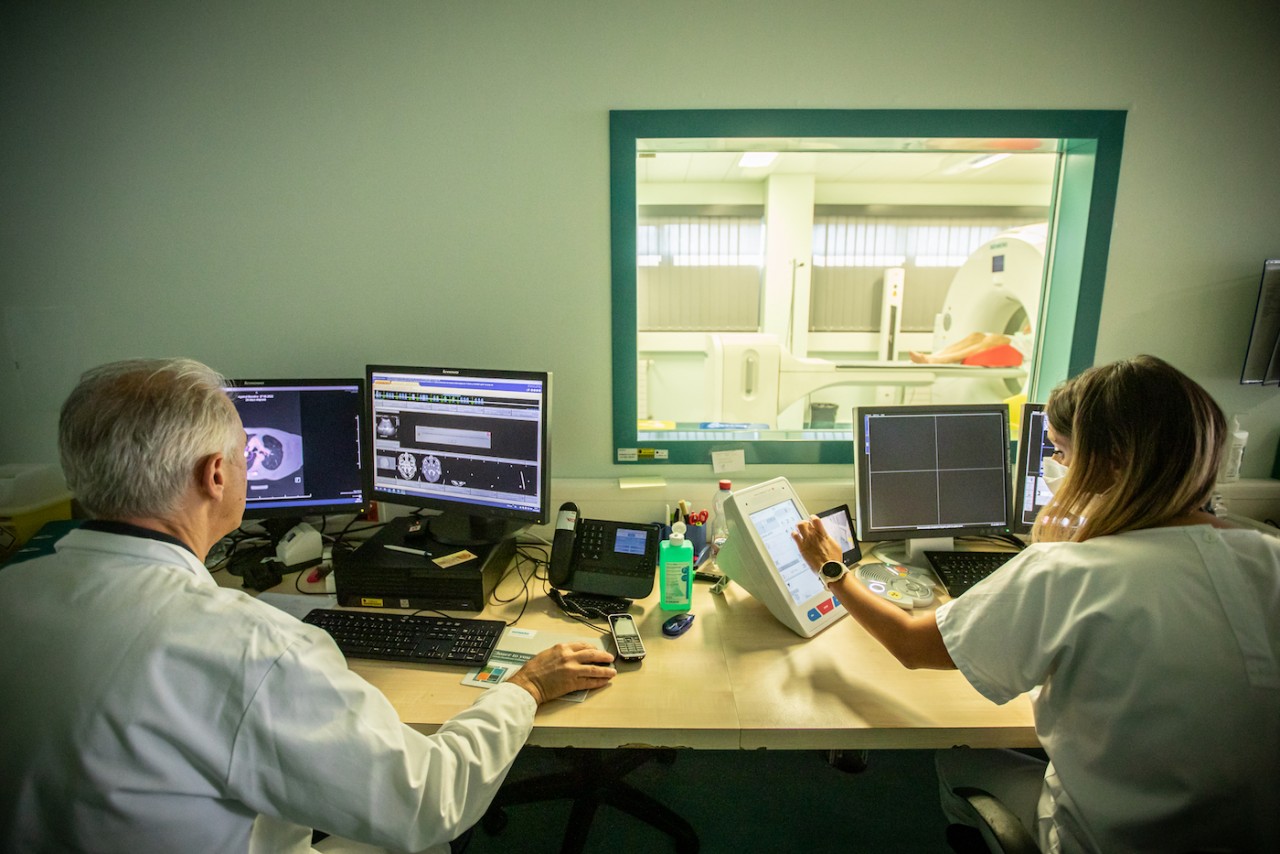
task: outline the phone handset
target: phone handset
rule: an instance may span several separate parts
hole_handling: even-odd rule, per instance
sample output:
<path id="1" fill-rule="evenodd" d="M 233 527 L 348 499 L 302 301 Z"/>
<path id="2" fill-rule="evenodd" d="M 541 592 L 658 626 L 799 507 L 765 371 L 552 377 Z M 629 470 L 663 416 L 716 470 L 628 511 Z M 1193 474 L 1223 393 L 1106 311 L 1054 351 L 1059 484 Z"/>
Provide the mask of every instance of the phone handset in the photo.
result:
<path id="1" fill-rule="evenodd" d="M 572 502 L 566 502 L 559 508 L 554 534 L 548 572 L 549 583 L 554 587 L 561 587 L 568 582 L 571 570 L 579 508 Z"/>

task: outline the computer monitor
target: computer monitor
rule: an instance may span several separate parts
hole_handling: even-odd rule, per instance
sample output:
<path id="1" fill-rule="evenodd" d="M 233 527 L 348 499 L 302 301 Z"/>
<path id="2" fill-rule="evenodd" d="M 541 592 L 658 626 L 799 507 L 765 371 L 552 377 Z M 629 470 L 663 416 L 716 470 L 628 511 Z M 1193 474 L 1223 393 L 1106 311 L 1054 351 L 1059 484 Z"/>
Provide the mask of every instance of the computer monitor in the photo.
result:
<path id="1" fill-rule="evenodd" d="M 1255 307 L 1255 311 L 1241 376 L 1241 384 L 1280 384 L 1280 258 L 1265 260 Z"/>
<path id="2" fill-rule="evenodd" d="M 246 434 L 247 497 L 244 517 L 251 520 L 261 520 L 275 543 L 306 516 L 361 513 L 367 509 L 369 492 L 362 451 L 363 379 L 236 379 L 225 390 L 240 415 Z"/>
<path id="3" fill-rule="evenodd" d="M 429 521 L 430 536 L 439 542 L 459 545 L 495 543 L 531 524 L 543 524 L 550 519 L 550 477 L 549 446 L 551 374 L 544 372 L 373 365 L 367 366 L 368 446 L 372 456 L 372 493 L 374 500 L 441 511 Z"/>
<path id="4" fill-rule="evenodd" d="M 1013 484 L 1015 503 L 1011 526 L 1013 533 L 1029 533 L 1039 512 L 1052 496 L 1045 483 L 1043 462 L 1054 454 L 1056 450 L 1047 433 L 1047 421 L 1043 404 L 1028 403 L 1023 405 Z"/>
<path id="5" fill-rule="evenodd" d="M 1008 410 L 1005 404 L 951 404 L 947 405 L 858 407 L 855 455 L 860 538 L 868 542 L 906 540 L 904 563 L 929 568 L 923 550 L 953 550 L 955 536 L 1009 534 L 1010 499 Z"/>

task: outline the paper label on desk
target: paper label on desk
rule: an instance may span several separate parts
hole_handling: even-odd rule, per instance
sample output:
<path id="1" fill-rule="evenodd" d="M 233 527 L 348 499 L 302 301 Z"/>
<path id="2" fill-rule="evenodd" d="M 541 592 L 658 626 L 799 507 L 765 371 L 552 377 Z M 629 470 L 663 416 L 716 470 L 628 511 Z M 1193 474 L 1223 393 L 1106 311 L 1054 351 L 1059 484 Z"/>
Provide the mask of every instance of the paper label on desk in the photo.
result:
<path id="1" fill-rule="evenodd" d="M 541 651 L 559 643 L 586 642 L 603 649 L 601 641 L 593 638 L 556 634 L 529 629 L 510 627 L 505 630 L 497 646 L 484 666 L 467 672 L 461 680 L 462 684 L 488 688 L 503 682 L 519 669 L 525 662 Z M 583 702 L 590 692 L 584 689 L 567 694 L 559 698 L 573 702 Z"/>
<path id="2" fill-rule="evenodd" d="M 477 559 L 476 555 L 464 549 L 448 555 L 431 559 L 435 564 L 441 568 L 448 568 L 455 565 Z"/>

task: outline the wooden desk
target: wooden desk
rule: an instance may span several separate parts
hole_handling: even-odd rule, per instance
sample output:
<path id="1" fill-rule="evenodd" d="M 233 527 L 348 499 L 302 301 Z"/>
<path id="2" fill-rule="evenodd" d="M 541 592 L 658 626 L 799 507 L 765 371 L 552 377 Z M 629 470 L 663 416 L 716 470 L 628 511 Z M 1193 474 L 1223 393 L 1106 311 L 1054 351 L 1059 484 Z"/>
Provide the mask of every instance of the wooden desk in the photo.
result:
<path id="1" fill-rule="evenodd" d="M 673 640 L 661 635 L 661 624 L 669 615 L 658 608 L 656 595 L 634 605 L 632 609 L 646 646 L 647 656 L 641 663 L 618 663 L 619 674 L 608 687 L 595 691 L 585 702 L 551 701 L 539 709 L 529 744 L 550 747 L 590 747 L 649 746 L 712 749 L 738 749 L 740 728 L 716 620 L 700 618 L 710 607 L 700 607 L 700 617 L 682 637 Z M 433 732 L 439 724 L 475 700 L 477 688 L 460 684 L 462 668 L 404 664 L 351 659 L 351 668 L 382 690 L 389 698 L 405 722 L 426 733 Z M 520 627 L 589 638 L 596 634 L 587 626 L 564 616 L 538 589 L 518 623 Z M 520 612 L 520 602 L 488 607 L 482 617 L 511 621 Z M 499 588 L 504 596 L 513 595 L 519 588 L 513 578 Z M 703 585 L 702 595 L 712 598 Z"/>
<path id="2" fill-rule="evenodd" d="M 1038 747 L 1029 702 L 1025 696 L 999 707 L 979 695 L 957 671 L 907 671 L 850 617 L 807 641 L 787 629 L 741 587 L 731 584 L 722 595 L 712 595 L 706 583 L 695 584 L 694 624 L 680 639 L 662 636 L 661 623 L 670 615 L 658 608 L 656 594 L 632 606 L 647 649 L 647 657 L 639 664 L 621 664 L 614 682 L 579 703 L 553 701 L 540 708 L 529 743 L 540 746 L 602 747 L 641 746 L 711 749 L 811 749 L 941 748 L 963 743 L 976 747 Z M 427 734 L 474 700 L 479 689 L 461 684 L 462 668 L 351 659 L 351 667 L 386 694 L 405 722 Z M 593 630 L 560 614 L 538 588 L 518 625 L 525 628 L 590 637 Z M 520 612 L 520 602 L 489 606 L 480 616 L 511 621 Z M 498 589 L 504 598 L 514 595 L 519 587 L 513 573 Z M 279 590 L 293 592 L 293 575 L 288 575 Z"/>
<path id="3" fill-rule="evenodd" d="M 1038 747 L 1030 704 L 1025 696 L 999 707 L 976 692 L 958 671 L 907 670 L 855 621 L 847 616 L 810 640 L 800 637 L 773 618 L 766 608 L 738 585 L 730 585 L 713 605 L 713 616 L 719 625 L 741 730 L 740 748 L 830 749 L 939 748 L 965 744 L 975 747 Z"/>

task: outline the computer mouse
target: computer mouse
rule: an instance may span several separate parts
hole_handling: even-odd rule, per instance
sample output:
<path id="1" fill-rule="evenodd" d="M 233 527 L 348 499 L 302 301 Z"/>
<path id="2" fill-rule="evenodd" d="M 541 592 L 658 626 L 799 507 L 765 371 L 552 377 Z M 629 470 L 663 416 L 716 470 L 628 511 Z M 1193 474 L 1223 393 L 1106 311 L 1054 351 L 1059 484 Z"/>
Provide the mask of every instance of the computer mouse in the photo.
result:
<path id="1" fill-rule="evenodd" d="M 663 634 L 669 637 L 677 637 L 685 632 L 692 623 L 694 619 L 694 615 L 689 613 L 680 613 L 668 619 L 663 623 L 662 628 Z"/>

